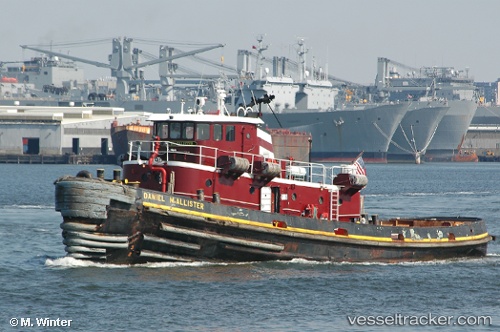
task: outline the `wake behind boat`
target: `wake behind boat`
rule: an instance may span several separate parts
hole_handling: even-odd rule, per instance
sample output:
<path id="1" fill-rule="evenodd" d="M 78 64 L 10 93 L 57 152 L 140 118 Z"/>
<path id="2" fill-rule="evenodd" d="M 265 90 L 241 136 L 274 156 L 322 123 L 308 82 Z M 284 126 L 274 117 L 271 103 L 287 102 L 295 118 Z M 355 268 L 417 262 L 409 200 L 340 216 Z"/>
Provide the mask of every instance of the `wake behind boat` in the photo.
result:
<path id="1" fill-rule="evenodd" d="M 131 142 L 129 159 L 123 163 L 123 176 L 116 170 L 111 180 L 104 180 L 103 171 L 98 171 L 97 178 L 84 170 L 75 176 L 63 176 L 55 181 L 55 209 L 62 214 L 63 241 L 69 256 L 111 263 L 128 264 L 163 261 L 189 262 L 196 261 L 230 262 L 303 259 L 325 261 L 372 261 L 395 262 L 484 256 L 492 236 L 487 233 L 485 222 L 479 218 L 443 217 L 394 218 L 383 220 L 365 213 L 361 192 L 368 182 L 362 156 L 358 156 L 351 164 L 328 167 L 321 164 L 274 158 L 271 136 L 262 129 L 264 122 L 256 116 L 229 116 L 220 98 L 218 111 L 211 114 L 152 114 L 154 140 L 145 145 L 151 148 L 144 151 L 145 144 Z"/>

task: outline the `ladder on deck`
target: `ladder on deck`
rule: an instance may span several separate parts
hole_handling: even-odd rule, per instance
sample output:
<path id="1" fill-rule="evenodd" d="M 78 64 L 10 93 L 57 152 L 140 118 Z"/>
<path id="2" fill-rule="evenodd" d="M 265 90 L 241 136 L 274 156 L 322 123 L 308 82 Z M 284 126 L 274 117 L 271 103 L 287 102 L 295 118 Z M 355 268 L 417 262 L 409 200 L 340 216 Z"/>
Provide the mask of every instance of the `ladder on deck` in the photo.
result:
<path id="1" fill-rule="evenodd" d="M 338 199 L 339 195 L 339 191 L 337 190 L 330 190 L 330 211 L 329 220 L 339 221 L 339 203 Z"/>

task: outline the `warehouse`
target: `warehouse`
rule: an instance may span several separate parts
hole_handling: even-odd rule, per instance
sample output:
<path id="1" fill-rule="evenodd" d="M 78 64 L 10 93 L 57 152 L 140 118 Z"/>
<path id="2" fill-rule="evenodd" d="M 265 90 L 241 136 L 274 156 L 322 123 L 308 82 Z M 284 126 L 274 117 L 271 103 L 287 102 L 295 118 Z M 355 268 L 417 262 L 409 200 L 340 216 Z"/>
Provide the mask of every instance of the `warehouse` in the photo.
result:
<path id="1" fill-rule="evenodd" d="M 500 125 L 496 124 L 489 125 L 471 125 L 468 130 L 462 145 L 462 150 L 467 151 L 475 151 L 479 158 L 479 161 L 500 161 Z"/>
<path id="2" fill-rule="evenodd" d="M 12 159 L 20 161 L 27 158 L 19 158 L 30 156 L 30 161 L 43 159 L 48 160 L 49 157 L 74 156 L 87 157 L 104 156 L 101 160 L 106 160 L 105 156 L 113 156 L 113 150 L 111 136 L 111 125 L 125 125 L 130 123 L 147 122 L 150 113 L 142 112 L 125 112 L 123 108 L 103 107 L 51 107 L 29 106 L 0 106 L 0 160 L 7 162 Z"/>

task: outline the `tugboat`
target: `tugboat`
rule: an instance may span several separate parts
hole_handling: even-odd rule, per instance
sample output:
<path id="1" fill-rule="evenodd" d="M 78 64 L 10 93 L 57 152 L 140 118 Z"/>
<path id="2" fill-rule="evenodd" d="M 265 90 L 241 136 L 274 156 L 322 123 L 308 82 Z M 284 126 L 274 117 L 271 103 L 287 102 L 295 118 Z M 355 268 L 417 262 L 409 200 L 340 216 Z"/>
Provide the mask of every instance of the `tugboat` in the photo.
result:
<path id="1" fill-rule="evenodd" d="M 123 162 L 123 170 L 115 170 L 112 179 L 104 180 L 104 170 L 98 170 L 96 177 L 84 170 L 73 176 L 63 176 L 55 181 L 55 209 L 63 216 L 62 233 L 66 251 L 70 257 L 117 264 L 133 264 L 164 261 L 185 262 L 199 261 L 234 262 L 301 259 L 321 261 L 370 261 L 397 262 L 486 256 L 487 245 L 493 238 L 488 232 L 484 221 L 474 217 L 432 217 L 379 219 L 377 215 L 369 215 L 364 212 L 361 192 L 368 182 L 362 154 L 350 164 L 328 167 L 322 164 L 275 158 L 272 140 L 257 112 L 241 116 L 229 115 L 220 95 L 217 112 L 182 114 L 152 114 L 149 119 L 153 124 L 153 141 L 130 141 L 129 159 Z"/>
<path id="2" fill-rule="evenodd" d="M 465 138 L 465 135 L 464 135 L 461 142 L 457 148 L 458 153 L 452 155 L 451 161 L 458 162 L 479 162 L 479 158 L 477 154 L 474 149 L 470 149 L 466 148 L 463 147 L 463 142 Z"/>
<path id="3" fill-rule="evenodd" d="M 474 150 L 464 150 L 460 149 L 457 154 L 456 154 L 452 156 L 452 161 L 457 162 L 478 162 L 479 158 Z"/>

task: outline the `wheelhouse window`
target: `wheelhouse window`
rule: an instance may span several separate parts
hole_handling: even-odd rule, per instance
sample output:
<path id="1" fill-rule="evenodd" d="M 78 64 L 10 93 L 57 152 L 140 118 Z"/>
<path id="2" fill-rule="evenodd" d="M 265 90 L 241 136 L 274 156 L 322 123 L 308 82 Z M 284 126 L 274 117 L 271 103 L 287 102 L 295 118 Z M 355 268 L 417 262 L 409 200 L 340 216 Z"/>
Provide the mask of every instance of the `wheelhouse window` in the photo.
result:
<path id="1" fill-rule="evenodd" d="M 235 126 L 228 125 L 227 127 L 226 125 L 226 141 L 235 141 Z"/>
<path id="2" fill-rule="evenodd" d="M 168 138 L 169 127 L 168 124 L 162 123 L 158 126 L 157 134 L 158 133 L 161 139 L 165 139 Z"/>
<path id="3" fill-rule="evenodd" d="M 177 139 L 193 140 L 195 137 L 195 122 L 163 122 L 156 124 L 156 135 L 160 136 L 161 139 L 166 139 L 179 140 Z M 196 136 L 207 137 L 202 139 L 209 139 L 209 124 L 200 124 L 196 130 L 197 132 Z"/>
<path id="4" fill-rule="evenodd" d="M 194 137 L 194 123 L 192 122 L 185 122 L 187 123 L 182 123 L 182 139 L 193 139 Z"/>
<path id="5" fill-rule="evenodd" d="M 214 124 L 213 133 L 213 139 L 214 141 L 218 141 L 222 140 L 222 126 L 219 124 Z"/>
<path id="6" fill-rule="evenodd" d="M 181 138 L 181 123 L 175 122 L 170 125 L 170 129 L 169 138 L 173 139 L 177 139 Z"/>
<path id="7" fill-rule="evenodd" d="M 209 124 L 198 123 L 196 127 L 196 139 L 199 140 L 208 140 L 210 137 L 210 128 Z"/>

